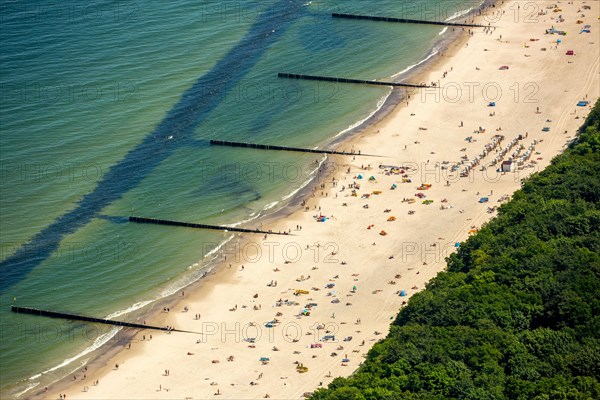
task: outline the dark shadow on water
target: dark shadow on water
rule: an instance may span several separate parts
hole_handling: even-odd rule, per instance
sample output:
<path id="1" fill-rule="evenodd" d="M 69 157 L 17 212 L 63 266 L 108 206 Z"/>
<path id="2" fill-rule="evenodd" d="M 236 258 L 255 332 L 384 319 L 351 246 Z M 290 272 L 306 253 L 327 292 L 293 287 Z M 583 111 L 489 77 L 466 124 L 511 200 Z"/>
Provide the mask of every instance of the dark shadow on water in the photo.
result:
<path id="1" fill-rule="evenodd" d="M 268 11 L 263 12 L 242 39 L 207 73 L 198 79 L 193 86 L 184 93 L 179 101 L 167 114 L 160 124 L 120 161 L 112 167 L 98 184 L 94 191 L 84 196 L 71 211 L 67 212 L 37 234 L 28 242 L 0 263 L 0 293 L 26 277 L 28 273 L 45 260 L 59 247 L 62 239 L 66 236 L 72 234 L 95 218 L 106 206 L 119 199 L 127 192 L 135 187 L 178 148 L 188 142 L 193 143 L 193 132 L 223 100 L 222 93 L 227 93 L 250 71 L 265 52 L 301 14 L 302 1 L 292 0 L 282 0 L 270 6 Z M 290 7 L 299 11 L 290 12 Z"/>
<path id="2" fill-rule="evenodd" d="M 112 223 L 117 224 L 125 224 L 129 222 L 128 217 L 124 216 L 113 216 L 101 214 L 102 215 L 97 215 L 96 218 L 105 220 Z"/>

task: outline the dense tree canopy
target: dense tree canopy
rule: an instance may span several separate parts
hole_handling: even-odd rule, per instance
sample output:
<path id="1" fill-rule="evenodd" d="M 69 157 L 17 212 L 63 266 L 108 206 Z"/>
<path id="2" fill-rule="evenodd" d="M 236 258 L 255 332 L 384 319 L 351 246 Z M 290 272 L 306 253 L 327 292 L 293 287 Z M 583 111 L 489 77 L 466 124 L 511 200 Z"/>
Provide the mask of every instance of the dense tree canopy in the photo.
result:
<path id="1" fill-rule="evenodd" d="M 312 395 L 313 400 L 486 399 L 560 400 L 600 399 L 600 101 L 595 106 L 580 130 L 578 139 L 544 171 L 531 177 L 506 205 L 500 207 L 498 216 L 465 242 L 458 251 L 447 259 L 448 268 L 430 282 L 425 290 L 414 295 L 392 325 L 389 335 L 374 346 L 359 370 L 349 378 L 337 378 L 325 389 L 319 389 Z"/>

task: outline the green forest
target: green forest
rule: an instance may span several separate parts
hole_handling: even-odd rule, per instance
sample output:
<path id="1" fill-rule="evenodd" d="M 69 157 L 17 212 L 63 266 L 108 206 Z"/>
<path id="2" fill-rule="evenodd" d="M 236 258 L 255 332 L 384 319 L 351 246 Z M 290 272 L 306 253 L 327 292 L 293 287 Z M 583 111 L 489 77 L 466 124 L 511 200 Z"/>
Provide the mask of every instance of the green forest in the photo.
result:
<path id="1" fill-rule="evenodd" d="M 319 389 L 311 396 L 313 400 L 460 399 L 484 400 L 489 399 L 526 400 L 600 399 L 600 100 L 588 116 L 575 141 L 544 170 L 527 179 L 509 202 L 501 206 L 497 217 L 462 244 L 458 251 L 447 258 L 447 270 L 440 273 L 400 311 L 387 337 L 373 346 L 361 367 L 350 378 L 337 378 L 326 388 Z"/>

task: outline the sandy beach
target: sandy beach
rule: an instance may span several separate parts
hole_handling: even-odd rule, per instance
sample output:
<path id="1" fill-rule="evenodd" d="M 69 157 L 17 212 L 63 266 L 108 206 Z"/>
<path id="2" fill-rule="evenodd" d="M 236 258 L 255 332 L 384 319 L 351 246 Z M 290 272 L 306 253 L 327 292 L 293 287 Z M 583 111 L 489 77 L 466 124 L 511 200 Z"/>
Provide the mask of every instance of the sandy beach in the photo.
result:
<path id="1" fill-rule="evenodd" d="M 327 160 L 336 167 L 295 212 L 262 228 L 289 231 L 290 235 L 246 236 L 241 248 L 225 248 L 223 266 L 203 280 L 200 289 L 181 294 L 178 304 L 149 323 L 170 326 L 203 334 L 171 333 L 145 331 L 137 333 L 130 349 L 121 350 L 103 367 L 77 371 L 70 382 L 59 384 L 38 396 L 54 399 L 65 393 L 67 399 L 260 398 L 297 399 L 338 377 L 351 375 L 373 344 L 387 334 L 391 322 L 412 294 L 425 288 L 426 283 L 446 266 L 444 258 L 495 214 L 496 210 L 520 185 L 520 180 L 543 168 L 572 141 L 590 108 L 576 106 L 581 99 L 593 103 L 599 98 L 599 2 L 535 2 L 536 10 L 518 8 L 518 2 L 506 1 L 475 20 L 492 28 L 476 28 L 439 56 L 421 79 L 428 84 L 435 82 L 438 87 L 416 90 L 385 119 L 339 147 L 382 157 L 334 156 Z M 513 160 L 509 173 L 496 172 L 510 156 Z M 552 27 L 569 32 L 566 36 L 544 33 Z M 588 24 L 592 33 L 578 33 Z M 562 12 L 546 8 L 557 3 Z M 565 22 L 556 22 L 560 14 Z"/>

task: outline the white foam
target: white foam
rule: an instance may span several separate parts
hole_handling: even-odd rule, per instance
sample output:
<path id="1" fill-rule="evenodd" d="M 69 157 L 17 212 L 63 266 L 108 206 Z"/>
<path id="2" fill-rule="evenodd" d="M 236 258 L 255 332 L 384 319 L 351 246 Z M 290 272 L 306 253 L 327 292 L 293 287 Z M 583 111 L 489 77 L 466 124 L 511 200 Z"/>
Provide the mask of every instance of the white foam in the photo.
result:
<path id="1" fill-rule="evenodd" d="M 60 366 L 55 367 L 29 378 L 30 380 L 35 377 L 39 377 L 48 372 L 50 372 L 67 365 L 71 362 L 77 359 L 74 357 L 64 361 L 72 360 L 67 363 L 63 362 Z M 89 359 L 85 359 L 76 366 L 64 374 L 64 377 L 68 376 L 72 374 L 76 371 L 80 369 L 87 363 Z M 30 385 L 26 389 L 19 393 L 14 396 L 18 398 L 24 394 L 40 384 L 40 381 Z M 59 380 L 55 380 L 55 382 Z M 82 355 L 84 354 L 79 353 Z"/>
<path id="2" fill-rule="evenodd" d="M 392 78 L 395 78 L 418 66 L 424 63 L 428 60 L 440 52 L 438 50 L 434 48 L 427 57 L 415 64 L 409 66 L 403 70 L 393 75 L 392 74 Z"/>
<path id="3" fill-rule="evenodd" d="M 258 218 L 263 215 L 264 212 L 269 210 L 276 206 L 280 202 L 277 200 L 267 204 L 263 207 L 261 211 L 256 211 L 250 214 L 249 218 L 242 220 L 229 224 L 224 225 L 224 226 L 229 227 L 237 227 L 252 221 Z"/>
<path id="4" fill-rule="evenodd" d="M 282 201 L 284 201 L 290 198 L 296 194 L 308 185 L 314 178 L 314 176 L 320 168 L 327 158 L 325 155 L 320 161 L 317 167 L 311 171 L 308 178 L 297 188 L 288 194 L 282 197 Z"/>
<path id="5" fill-rule="evenodd" d="M 213 268 L 202 267 L 202 265 L 206 266 L 218 257 L 217 253 L 221 248 L 235 237 L 235 235 L 230 235 L 227 239 L 223 240 L 220 244 L 205 255 L 204 254 L 205 261 L 202 263 L 194 263 L 186 269 L 191 270 L 195 271 L 182 277 L 180 276 L 176 277 L 172 285 L 164 289 L 156 299 L 148 302 L 150 303 L 172 295 L 178 292 L 186 287 L 202 278 L 206 273 L 210 272 Z M 215 255 L 212 259 L 206 260 L 209 256 Z M 199 268 L 193 269 L 193 267 L 201 266 Z"/>
<path id="6" fill-rule="evenodd" d="M 264 212 L 265 211 L 270 209 L 276 206 L 279 202 L 280 201 L 274 201 L 270 203 L 269 203 L 263 207 Z"/>
<path id="7" fill-rule="evenodd" d="M 70 358 L 65 359 L 59 364 L 42 372 L 32 376 L 28 380 L 34 380 L 43 376 L 44 375 L 62 368 L 68 365 L 99 348 L 113 338 L 123 327 L 111 327 L 111 330 L 97 337 L 92 344 L 76 355 Z M 84 361 L 83 359 L 79 364 L 63 376 L 67 376 L 84 366 L 88 361 L 87 357 Z M 16 395 L 17 398 L 39 385 L 40 382 L 35 382 L 30 385 L 23 391 Z"/>
<path id="8" fill-rule="evenodd" d="M 42 372 L 42 375 L 56 370 L 68 365 L 84 356 L 97 349 L 106 343 L 116 335 L 122 328 L 114 326 L 107 332 L 97 337 L 92 344 L 86 348 L 78 354 L 70 358 L 66 359 L 58 365 L 47 370 Z M 88 359 L 84 360 L 82 365 L 86 363 Z"/>
<path id="9" fill-rule="evenodd" d="M 390 88 L 387 94 L 380 98 L 374 111 L 364 118 L 350 125 L 345 129 L 341 131 L 333 137 L 336 138 L 348 132 L 361 125 L 366 121 L 369 119 L 378 112 L 385 103 L 385 102 L 392 92 L 392 88 Z"/>
<path id="10" fill-rule="evenodd" d="M 15 397 L 18 398 L 20 397 L 27 392 L 34 388 L 40 384 L 39 382 L 35 382 L 28 385 L 24 390 L 20 392 L 15 394 Z M 39 374 L 35 376 L 41 376 L 41 374 Z M 28 379 L 30 379 L 30 380 L 34 377 Z"/>
<path id="11" fill-rule="evenodd" d="M 250 222 L 256 219 L 262 215 L 261 211 L 256 211 L 251 214 L 250 213 L 250 218 L 243 220 L 242 220 L 229 224 L 223 226 L 232 227 L 236 227 L 243 224 Z M 266 205 L 268 206 L 270 203 Z M 265 208 L 262 209 L 265 210 Z"/>
<path id="12" fill-rule="evenodd" d="M 106 319 L 112 319 L 119 316 L 126 314 L 139 309 L 153 302 L 150 300 L 147 301 L 143 301 L 135 303 L 129 307 L 125 309 L 116 311 L 106 316 Z"/>
<path id="13" fill-rule="evenodd" d="M 204 258 L 207 258 L 218 252 L 223 246 L 234 238 L 234 235 L 231 235 L 229 238 L 223 241 L 216 247 L 212 250 L 208 252 L 208 253 L 204 255 Z M 193 265 L 198 265 L 197 263 Z"/>
<path id="14" fill-rule="evenodd" d="M 480 2 L 479 5 L 460 11 L 459 11 L 455 13 L 451 16 L 444 21 L 447 22 L 460 17 L 469 13 L 473 10 L 479 8 L 484 2 L 484 0 Z"/>

